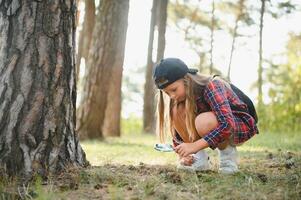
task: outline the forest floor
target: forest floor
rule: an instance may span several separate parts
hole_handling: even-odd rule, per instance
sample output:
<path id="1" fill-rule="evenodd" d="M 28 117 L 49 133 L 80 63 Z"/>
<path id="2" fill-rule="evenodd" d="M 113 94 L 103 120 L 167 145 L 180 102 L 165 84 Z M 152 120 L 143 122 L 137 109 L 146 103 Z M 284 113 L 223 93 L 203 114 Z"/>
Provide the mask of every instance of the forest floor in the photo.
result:
<path id="1" fill-rule="evenodd" d="M 207 150 L 211 158 L 213 170 L 205 172 L 189 172 L 176 169 L 177 159 L 175 153 L 164 153 L 153 150 L 153 144 L 159 142 L 155 136 L 144 134 L 125 135 L 120 138 L 109 138 L 104 141 L 84 141 L 82 144 L 91 166 L 84 170 L 71 169 L 55 178 L 44 181 L 38 179 L 27 189 L 26 199 L 69 199 L 73 200 L 82 199 L 205 199 L 252 199 L 256 200 L 263 199 L 301 199 L 301 134 L 275 134 L 261 133 L 243 145 L 238 148 L 240 164 L 240 171 L 233 175 L 223 175 L 218 173 L 218 156 L 217 151 Z M 18 195 L 11 192 L 12 183 L 0 183 L 0 199 L 18 199 Z"/>

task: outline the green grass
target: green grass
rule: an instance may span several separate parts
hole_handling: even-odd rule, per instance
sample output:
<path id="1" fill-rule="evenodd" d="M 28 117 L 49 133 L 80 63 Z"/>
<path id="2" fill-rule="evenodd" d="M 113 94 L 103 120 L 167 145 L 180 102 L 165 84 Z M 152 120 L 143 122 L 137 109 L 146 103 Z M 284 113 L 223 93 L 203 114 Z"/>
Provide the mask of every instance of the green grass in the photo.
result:
<path id="1" fill-rule="evenodd" d="M 156 136 L 148 134 L 127 134 L 119 138 L 107 138 L 104 142 L 94 141 L 85 141 L 81 143 L 87 155 L 88 159 L 92 165 L 97 166 L 105 164 L 132 164 L 136 165 L 142 162 L 148 164 L 159 164 L 164 165 L 176 163 L 176 155 L 173 153 L 166 153 L 158 152 L 153 149 L 153 145 L 159 142 L 159 140 Z M 272 153 L 289 151 L 294 152 L 301 152 L 301 135 L 297 133 L 282 134 L 262 133 L 255 136 L 243 145 L 237 148 L 242 156 L 246 156 L 255 154 L 260 156 L 265 155 L 267 151 Z M 209 149 L 208 149 L 208 153 L 214 156 L 218 153 Z"/>
<path id="2" fill-rule="evenodd" d="M 285 133 L 281 134 L 263 133 L 257 135 L 245 144 L 238 148 L 240 159 L 240 172 L 233 175 L 222 175 L 217 173 L 218 163 L 217 151 L 208 150 L 215 168 L 211 171 L 194 173 L 176 170 L 177 156 L 173 153 L 164 153 L 155 151 L 152 146 L 159 141 L 156 136 L 144 134 L 132 134 L 128 133 L 120 138 L 108 138 L 104 141 L 85 141 L 81 143 L 92 166 L 84 170 L 72 169 L 57 178 L 48 180 L 47 185 L 33 184 L 28 194 L 35 199 L 150 199 L 271 199 L 301 199 L 301 135 L 296 133 Z M 6 189 L 0 188 L 0 193 Z"/>
<path id="3" fill-rule="evenodd" d="M 96 141 L 85 141 L 81 143 L 86 153 L 88 159 L 93 166 L 97 166 L 107 164 L 116 164 L 137 165 L 142 162 L 148 164 L 158 164 L 167 165 L 172 163 L 176 158 L 175 153 L 162 153 L 154 150 L 153 147 L 155 143 L 159 143 L 155 136 L 148 134 L 143 135 L 141 134 L 135 134 L 133 135 L 127 135 L 120 138 L 109 138 L 102 142 Z"/>

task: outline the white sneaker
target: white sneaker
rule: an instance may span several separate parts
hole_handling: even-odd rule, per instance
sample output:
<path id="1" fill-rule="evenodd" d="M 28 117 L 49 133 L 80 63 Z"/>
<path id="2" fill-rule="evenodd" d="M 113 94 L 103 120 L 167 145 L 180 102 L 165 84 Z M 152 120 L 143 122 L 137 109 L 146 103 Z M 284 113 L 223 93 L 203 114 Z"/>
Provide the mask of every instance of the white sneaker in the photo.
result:
<path id="1" fill-rule="evenodd" d="M 191 166 L 185 165 L 181 163 L 179 164 L 177 168 L 180 169 L 191 171 L 202 171 L 209 170 L 211 168 L 209 162 L 209 157 L 205 151 L 203 150 L 201 150 L 195 154 L 192 154 L 193 158 L 194 156 L 194 161 L 192 165 Z"/>
<path id="2" fill-rule="evenodd" d="M 223 174 L 232 174 L 238 171 L 237 159 L 238 153 L 237 155 L 237 150 L 235 146 L 228 145 L 228 147 L 223 150 L 219 150 L 220 160 L 219 172 Z"/>

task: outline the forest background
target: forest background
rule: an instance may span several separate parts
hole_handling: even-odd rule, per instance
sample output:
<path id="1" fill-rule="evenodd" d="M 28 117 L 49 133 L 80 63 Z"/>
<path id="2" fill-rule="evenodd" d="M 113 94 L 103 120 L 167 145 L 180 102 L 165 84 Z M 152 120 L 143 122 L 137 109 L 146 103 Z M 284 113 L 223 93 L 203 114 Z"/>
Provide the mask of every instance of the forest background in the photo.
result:
<path id="1" fill-rule="evenodd" d="M 301 18 L 301 5 L 299 0 L 263 0 L 259 1 L 245 0 L 202 1 L 198 0 L 111 0 L 15 1 L 0 1 L 0 197 L 4 199 L 32 198 L 43 199 L 171 199 L 177 197 L 184 199 L 299 199 L 301 195 L 301 134 L 301 29 L 299 25 Z M 152 70 L 155 63 L 166 57 L 178 57 L 204 74 L 219 74 L 243 90 L 255 103 L 259 118 L 258 126 L 261 133 L 239 148 L 240 155 L 240 172 L 231 176 L 223 176 L 217 173 L 218 161 L 217 151 L 209 151 L 213 164 L 213 170 L 205 173 L 190 173 L 176 170 L 176 155 L 157 152 L 153 149 L 153 144 L 159 142 L 155 129 L 156 91 L 152 78 Z M 225 196 L 224 191 L 231 192 L 232 196 Z M 243 191 L 235 190 L 239 186 L 243 186 Z"/>

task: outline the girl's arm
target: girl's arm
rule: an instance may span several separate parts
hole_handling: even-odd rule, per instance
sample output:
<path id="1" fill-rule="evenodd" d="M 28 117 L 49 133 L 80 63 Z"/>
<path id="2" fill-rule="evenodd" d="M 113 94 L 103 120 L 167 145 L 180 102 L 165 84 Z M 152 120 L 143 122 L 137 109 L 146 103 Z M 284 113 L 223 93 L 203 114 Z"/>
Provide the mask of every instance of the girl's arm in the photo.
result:
<path id="1" fill-rule="evenodd" d="M 192 143 L 182 143 L 177 146 L 174 148 L 175 152 L 179 154 L 182 157 L 186 157 L 193 153 L 195 153 L 199 151 L 208 147 L 209 147 L 209 144 L 202 138 Z"/>
<path id="2" fill-rule="evenodd" d="M 217 118 L 219 125 L 213 130 L 204 137 L 203 138 L 213 150 L 214 149 L 218 146 L 217 145 L 221 143 L 230 137 L 232 130 L 235 125 L 234 117 L 227 97 L 227 89 L 225 84 L 222 80 L 216 79 L 214 80 L 209 82 L 208 86 L 207 87 L 204 92 L 204 97 L 207 102 L 210 106 L 212 110 L 215 114 Z"/>
<path id="3" fill-rule="evenodd" d="M 183 156 L 186 156 L 208 147 L 215 149 L 217 145 L 221 143 L 230 137 L 232 129 L 235 126 L 234 119 L 230 105 L 227 98 L 227 92 L 226 87 L 221 80 L 216 79 L 208 83 L 207 87 L 204 92 L 205 99 L 208 103 L 215 114 L 219 123 L 218 127 L 211 131 L 206 136 L 199 140 L 193 143 L 183 143 L 177 146 L 175 149 L 176 152 Z"/>

